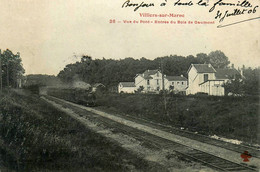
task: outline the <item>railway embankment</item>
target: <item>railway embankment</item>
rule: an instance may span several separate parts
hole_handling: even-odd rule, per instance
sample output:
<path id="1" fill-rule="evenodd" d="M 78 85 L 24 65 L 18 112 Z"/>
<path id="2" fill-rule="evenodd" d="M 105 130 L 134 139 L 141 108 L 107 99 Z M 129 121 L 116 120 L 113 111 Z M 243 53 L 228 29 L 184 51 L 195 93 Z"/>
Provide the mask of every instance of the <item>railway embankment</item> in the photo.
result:
<path id="1" fill-rule="evenodd" d="M 238 140 L 242 142 L 242 144 L 259 147 L 260 143 L 259 113 L 260 105 L 258 96 L 238 97 L 225 97 L 200 95 L 194 96 L 168 95 L 164 99 L 163 95 L 145 94 L 105 94 L 105 95 L 97 97 L 97 108 L 104 111 L 123 115 L 127 115 L 166 125 L 193 132 L 209 136 L 213 136 L 215 135 L 229 139 Z"/>
<path id="2" fill-rule="evenodd" d="M 152 135 L 156 137 L 159 137 L 185 146 L 192 149 L 190 149 L 185 153 L 199 150 L 203 153 L 201 154 L 205 157 L 206 156 L 209 158 L 214 159 L 211 155 L 213 155 L 216 157 L 236 163 L 237 164 L 232 164 L 231 165 L 233 169 L 237 168 L 238 169 L 240 168 L 249 166 L 255 168 L 253 167 L 258 167 L 259 169 L 260 160 L 259 158 L 255 156 L 251 157 L 252 159 L 247 164 L 243 164 L 243 160 L 241 157 L 241 153 L 233 150 L 229 148 L 227 149 L 223 146 L 217 146 L 209 142 L 204 144 L 204 140 L 195 139 L 191 139 L 187 137 L 183 136 L 179 134 L 174 134 L 168 131 L 166 131 L 153 127 L 138 123 L 120 116 L 114 115 L 91 108 L 79 105 L 62 100 L 54 98 L 50 98 L 53 100 L 50 100 L 45 99 L 51 103 L 55 103 L 53 101 L 57 101 L 60 103 L 64 105 L 65 103 L 65 107 L 69 108 L 73 108 L 74 107 L 83 109 L 98 115 L 116 122 L 142 131 Z M 238 164 L 242 164 L 242 167 L 238 166 L 238 167 L 234 166 Z M 255 153 L 259 153 L 259 150 L 255 150 Z M 203 155 L 205 153 L 210 154 L 208 155 Z"/>
<path id="3" fill-rule="evenodd" d="M 259 96 L 245 96 L 241 97 L 227 96 L 218 96 L 196 95 L 190 96 L 167 94 L 165 97 L 160 94 L 120 94 L 107 93 L 103 94 L 95 94 L 95 98 L 94 102 L 95 106 L 108 112 L 116 113 L 126 115 L 164 124 L 194 132 L 197 132 L 204 135 L 223 138 L 223 140 L 227 140 L 252 146 L 253 145 L 260 147 L 260 125 L 258 125 L 260 119 L 258 114 L 260 109 Z M 57 89 L 54 92 L 50 90 L 48 94 L 57 97 L 76 103 L 87 105 L 92 101 L 91 96 L 87 91 L 80 93 L 74 90 L 61 90 Z"/>
<path id="4" fill-rule="evenodd" d="M 21 90 L 15 91 L 9 90 L 3 92 L 0 96 L 0 170 L 7 171 L 157 171 L 160 169 L 167 171 L 156 163 L 148 161 L 125 149 L 118 144 L 86 127 L 81 123 L 44 101 L 40 97 Z"/>

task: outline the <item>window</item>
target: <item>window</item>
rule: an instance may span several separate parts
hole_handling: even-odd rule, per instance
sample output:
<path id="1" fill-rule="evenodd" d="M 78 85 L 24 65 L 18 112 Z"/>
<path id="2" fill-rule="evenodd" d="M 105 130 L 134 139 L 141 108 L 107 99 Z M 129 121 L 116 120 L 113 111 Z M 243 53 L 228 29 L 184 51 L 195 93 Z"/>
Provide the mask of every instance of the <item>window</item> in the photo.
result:
<path id="1" fill-rule="evenodd" d="M 159 85 L 159 80 L 157 78 L 157 85 Z"/>
<path id="2" fill-rule="evenodd" d="M 172 85 L 174 85 L 174 82 L 172 82 Z"/>
<path id="3" fill-rule="evenodd" d="M 208 74 L 204 74 L 204 82 L 207 81 L 208 81 Z"/>
<path id="4" fill-rule="evenodd" d="M 177 85 L 179 85 L 179 82 L 177 82 Z"/>
<path id="5" fill-rule="evenodd" d="M 159 72 L 157 72 L 157 77 L 159 77 Z"/>
<path id="6" fill-rule="evenodd" d="M 150 85 L 150 80 L 147 80 L 147 85 Z"/>
<path id="7" fill-rule="evenodd" d="M 157 87 L 157 91 L 161 90 L 160 89 L 160 87 Z"/>
<path id="8" fill-rule="evenodd" d="M 182 85 L 184 85 L 184 82 L 182 82 Z"/>

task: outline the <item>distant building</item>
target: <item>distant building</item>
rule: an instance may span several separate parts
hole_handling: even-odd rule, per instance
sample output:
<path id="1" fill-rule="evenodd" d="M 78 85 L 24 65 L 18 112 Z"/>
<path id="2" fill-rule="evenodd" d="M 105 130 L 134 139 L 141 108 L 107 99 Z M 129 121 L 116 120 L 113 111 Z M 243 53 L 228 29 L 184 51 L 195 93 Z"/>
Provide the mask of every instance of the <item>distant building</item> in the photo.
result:
<path id="1" fill-rule="evenodd" d="M 134 82 L 120 82 L 118 85 L 118 93 L 135 93 L 136 87 Z"/>
<path id="2" fill-rule="evenodd" d="M 186 91 L 186 94 L 195 94 L 200 92 L 205 93 L 209 95 L 222 96 L 226 93 L 224 89 L 223 84 L 233 79 L 237 76 L 241 76 L 241 74 L 235 69 L 234 68 L 230 69 L 214 69 L 212 65 L 210 64 L 191 64 L 190 68 L 188 70 L 188 87 Z"/>
<path id="3" fill-rule="evenodd" d="M 162 76 L 162 72 L 161 74 L 160 70 L 147 70 L 142 74 L 137 74 L 135 78 L 135 84 L 137 88 L 141 87 L 142 86 L 143 87 L 145 92 L 158 92 L 163 89 Z M 165 90 L 169 90 L 178 92 L 183 91 L 185 91 L 187 87 L 187 80 L 183 75 L 179 76 L 170 76 L 164 75 L 164 86 Z"/>
<path id="4" fill-rule="evenodd" d="M 217 79 L 222 79 L 226 82 L 225 83 L 236 78 L 237 77 L 241 78 L 243 77 L 242 75 L 242 71 L 241 73 L 237 70 L 234 68 L 226 68 L 224 69 L 216 69 L 216 74 L 215 74 Z"/>
<path id="5" fill-rule="evenodd" d="M 165 79 L 166 77 L 165 82 L 165 86 L 166 90 L 168 90 L 176 92 L 182 92 L 186 91 L 187 85 L 188 87 L 187 82 L 187 78 L 183 77 L 183 75 L 179 76 L 166 76 Z M 173 90 L 170 89 L 173 88 Z"/>
<path id="6" fill-rule="evenodd" d="M 133 93 L 143 87 L 142 92 L 153 92 L 157 93 L 161 90 L 163 90 L 162 75 L 162 73 L 158 70 L 146 70 L 145 72 L 141 74 L 137 74 L 134 79 L 135 79 L 135 82 L 120 82 L 118 86 L 118 91 L 119 93 L 123 92 L 128 93 Z M 168 90 L 178 92 L 185 91 L 187 87 L 187 79 L 181 75 L 182 76 L 168 76 L 164 75 L 164 80 L 165 90 Z"/>
<path id="7" fill-rule="evenodd" d="M 158 91 L 162 90 L 162 75 L 160 71 L 158 70 L 146 70 L 145 72 L 141 74 L 137 74 L 135 78 L 135 84 L 137 89 L 141 87 L 143 87 L 145 92 L 151 92 Z"/>

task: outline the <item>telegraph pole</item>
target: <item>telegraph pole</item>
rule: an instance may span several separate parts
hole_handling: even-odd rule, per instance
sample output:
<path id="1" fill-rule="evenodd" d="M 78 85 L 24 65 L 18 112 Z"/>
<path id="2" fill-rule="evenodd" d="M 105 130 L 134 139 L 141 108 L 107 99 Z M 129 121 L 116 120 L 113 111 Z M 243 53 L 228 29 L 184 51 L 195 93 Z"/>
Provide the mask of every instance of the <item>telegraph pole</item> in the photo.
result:
<path id="1" fill-rule="evenodd" d="M 2 61 L 1 48 L 0 51 L 0 91 L 2 94 Z"/>
<path id="2" fill-rule="evenodd" d="M 7 71 L 7 79 L 6 77 L 7 84 L 7 88 L 9 88 L 9 71 L 8 64 L 9 66 L 9 62 L 8 60 L 6 65 Z"/>
<path id="3" fill-rule="evenodd" d="M 166 101 L 165 88 L 164 78 L 163 67 L 163 61 L 161 57 L 161 64 L 162 78 L 162 88 L 163 92 L 164 104 L 164 109 L 166 114 L 167 114 L 167 110 L 166 112 L 167 108 Z"/>

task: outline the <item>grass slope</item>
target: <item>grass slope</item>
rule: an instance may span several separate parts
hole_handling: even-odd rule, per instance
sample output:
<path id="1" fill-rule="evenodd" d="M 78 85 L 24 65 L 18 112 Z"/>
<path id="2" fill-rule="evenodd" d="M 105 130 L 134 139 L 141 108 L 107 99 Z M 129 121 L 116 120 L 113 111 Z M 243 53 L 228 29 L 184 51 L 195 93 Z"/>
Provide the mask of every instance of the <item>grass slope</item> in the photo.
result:
<path id="1" fill-rule="evenodd" d="M 97 98 L 97 104 L 115 112 L 129 114 L 154 121 L 168 124 L 177 127 L 182 127 L 187 128 L 192 131 L 196 131 L 203 134 L 211 135 L 215 134 L 234 139 L 239 139 L 251 143 L 260 143 L 256 138 L 260 138 L 258 130 L 260 125 L 258 125 L 259 119 L 259 97 L 224 97 L 202 96 L 188 96 L 168 95 L 166 98 L 167 105 L 165 111 L 164 104 L 164 100 L 162 95 L 136 94 L 107 94 Z"/>
<path id="2" fill-rule="evenodd" d="M 38 96 L 32 95 L 22 92 L 18 94 L 14 92 L 11 92 L 0 95 L 0 151 L 1 155 L 0 162 L 2 167 L 10 170 L 29 171 L 52 171 L 56 170 L 61 171 L 128 171 L 133 170 L 150 171 L 157 170 L 161 167 L 157 167 L 153 164 L 149 163 L 125 150 L 118 145 L 99 135 L 87 129 L 82 125 L 65 114 L 57 110 L 45 102 L 41 100 Z"/>

